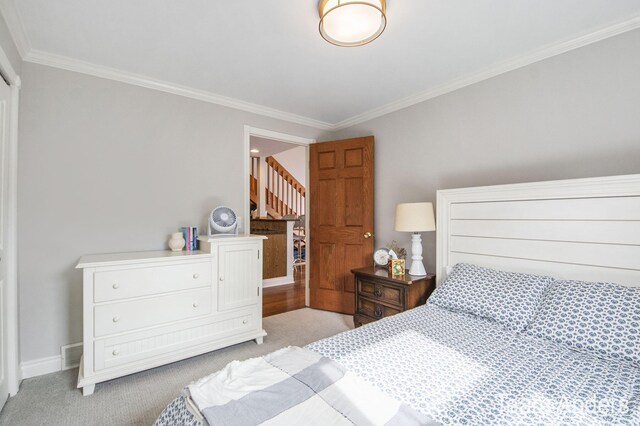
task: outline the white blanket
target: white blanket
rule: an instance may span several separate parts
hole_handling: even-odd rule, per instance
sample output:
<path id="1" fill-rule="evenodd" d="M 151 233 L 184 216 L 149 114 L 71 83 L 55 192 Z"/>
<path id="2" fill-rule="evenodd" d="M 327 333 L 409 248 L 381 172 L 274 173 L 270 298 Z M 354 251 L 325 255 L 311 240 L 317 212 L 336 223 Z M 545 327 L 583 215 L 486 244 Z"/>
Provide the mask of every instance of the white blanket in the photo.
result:
<path id="1" fill-rule="evenodd" d="M 191 398 L 211 426 L 222 425 L 288 425 L 292 424 L 319 425 L 389 425 L 436 424 L 409 407 L 383 394 L 333 361 L 309 350 L 296 347 L 289 347 L 260 358 L 232 362 L 222 370 L 191 384 L 188 388 Z"/>

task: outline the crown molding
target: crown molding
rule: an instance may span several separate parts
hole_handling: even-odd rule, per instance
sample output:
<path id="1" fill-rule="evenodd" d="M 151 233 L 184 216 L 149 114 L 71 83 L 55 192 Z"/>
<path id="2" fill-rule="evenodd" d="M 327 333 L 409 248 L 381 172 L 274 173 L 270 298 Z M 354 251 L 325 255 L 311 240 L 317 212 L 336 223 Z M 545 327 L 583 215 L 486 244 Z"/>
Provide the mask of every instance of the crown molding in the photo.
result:
<path id="1" fill-rule="evenodd" d="M 168 82 L 143 75 L 133 73 L 35 49 L 32 48 L 18 11 L 13 0 L 0 0 L 0 10 L 6 22 L 19 53 L 24 61 L 45 65 L 108 79 L 177 95 L 268 117 L 324 130 L 333 130 L 334 126 L 329 123 L 268 107 L 220 95 L 210 92 Z"/>
<path id="2" fill-rule="evenodd" d="M 552 44 L 506 61 L 500 62 L 483 70 L 448 82 L 442 85 L 390 103 L 344 120 L 334 124 L 334 130 L 341 130 L 408 107 L 462 88 L 546 59 L 632 30 L 640 28 L 640 15 L 636 15 L 625 20 L 583 35 L 557 43 Z"/>
<path id="3" fill-rule="evenodd" d="M 324 130 L 333 130 L 333 125 L 321 121 L 248 102 L 185 86 L 145 76 L 76 59 L 33 49 L 23 58 L 25 61 L 67 70 L 121 82 L 177 95 L 252 113 Z"/>
<path id="4" fill-rule="evenodd" d="M 3 16 L 7 24 L 10 33 L 13 39 L 19 54 L 23 59 L 31 49 L 31 44 L 23 25 L 22 20 L 16 7 L 13 0 L 0 0 L 0 12 Z"/>

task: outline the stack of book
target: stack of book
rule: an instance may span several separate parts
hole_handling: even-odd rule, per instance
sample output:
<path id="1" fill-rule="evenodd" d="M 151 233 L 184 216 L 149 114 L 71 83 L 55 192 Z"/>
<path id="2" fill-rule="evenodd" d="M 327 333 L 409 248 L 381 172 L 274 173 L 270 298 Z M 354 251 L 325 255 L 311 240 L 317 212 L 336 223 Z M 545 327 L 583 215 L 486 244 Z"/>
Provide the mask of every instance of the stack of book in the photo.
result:
<path id="1" fill-rule="evenodd" d="M 183 235 L 183 237 L 186 243 L 185 250 L 189 251 L 193 251 L 198 250 L 198 232 L 197 227 L 183 227 L 181 228 Z"/>

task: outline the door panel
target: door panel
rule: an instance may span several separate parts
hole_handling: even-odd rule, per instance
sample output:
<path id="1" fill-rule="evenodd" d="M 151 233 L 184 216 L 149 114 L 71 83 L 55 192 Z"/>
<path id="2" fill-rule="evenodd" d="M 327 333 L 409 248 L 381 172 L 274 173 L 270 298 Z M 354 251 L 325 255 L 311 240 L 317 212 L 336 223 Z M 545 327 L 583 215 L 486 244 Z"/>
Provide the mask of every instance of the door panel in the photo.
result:
<path id="1" fill-rule="evenodd" d="M 322 206 L 322 208 L 316 210 L 318 217 L 318 225 L 332 226 L 336 226 L 336 207 L 334 203 L 330 203 Z M 325 179 L 318 182 L 318 199 L 324 200 L 333 198 L 336 192 L 337 183 L 335 179 Z"/>
<path id="2" fill-rule="evenodd" d="M 365 238 L 366 233 L 373 233 L 374 183 L 374 137 L 366 137 L 353 139 L 313 144 L 310 148 L 310 201 L 311 209 L 309 213 L 310 237 L 310 307 L 351 314 L 355 311 L 355 298 L 352 269 L 370 264 L 373 252 L 373 238 Z"/>
<path id="3" fill-rule="evenodd" d="M 219 262 L 218 305 L 219 311 L 223 311 L 253 305 L 258 303 L 258 288 L 256 283 L 258 283 L 258 250 L 255 244 L 230 244 L 226 245 L 221 245 L 219 251 Z"/>
<path id="4" fill-rule="evenodd" d="M 344 194 L 345 216 L 345 226 L 355 226 L 357 227 L 362 225 L 363 210 L 365 194 L 364 193 L 364 183 L 361 177 L 355 178 L 348 178 L 344 180 L 345 189 Z"/>

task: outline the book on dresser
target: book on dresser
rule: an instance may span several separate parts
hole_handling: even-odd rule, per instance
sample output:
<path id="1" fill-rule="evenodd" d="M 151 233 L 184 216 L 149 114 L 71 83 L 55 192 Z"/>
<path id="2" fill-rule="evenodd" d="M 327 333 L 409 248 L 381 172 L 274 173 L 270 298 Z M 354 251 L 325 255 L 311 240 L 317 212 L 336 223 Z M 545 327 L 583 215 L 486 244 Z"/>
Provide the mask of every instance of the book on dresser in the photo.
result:
<path id="1" fill-rule="evenodd" d="M 80 365 L 78 384 L 85 396 L 92 394 L 97 383 L 155 367 L 249 340 L 261 344 L 266 333 L 262 326 L 262 236 L 237 236 L 220 239 L 200 236 L 201 250 L 177 252 L 164 251 L 94 255 L 83 256 L 77 266 L 83 273 L 83 355 Z"/>

